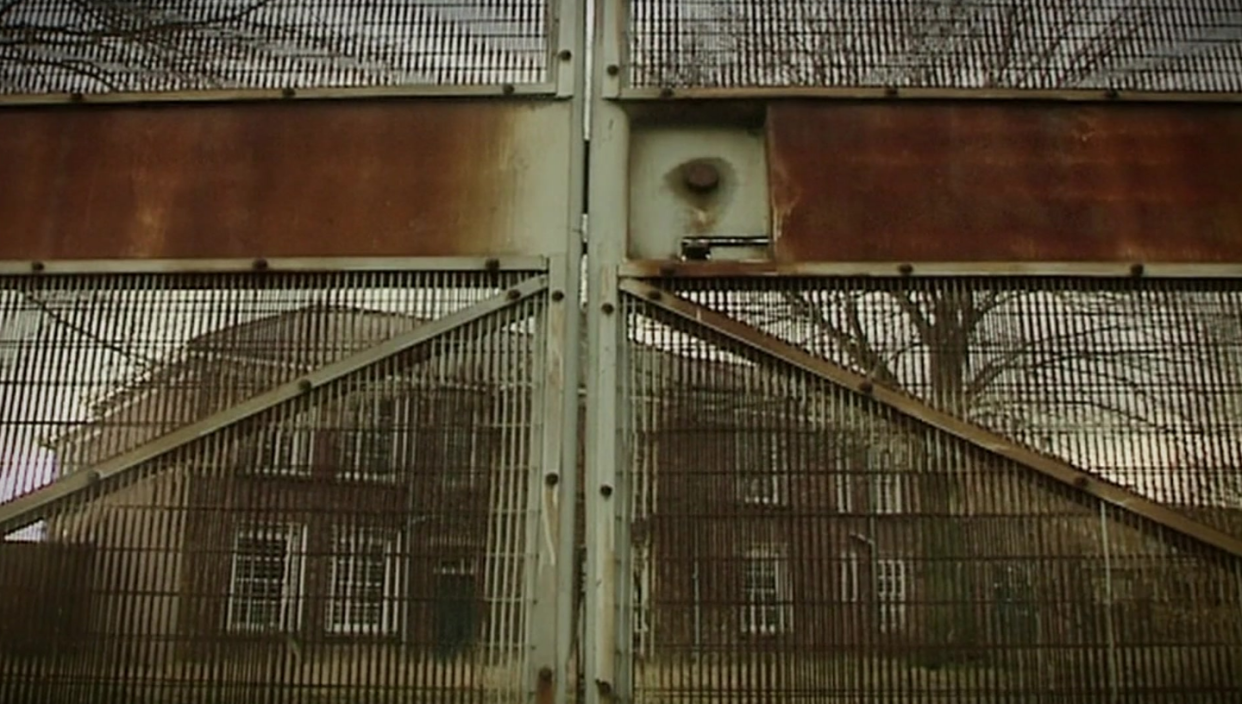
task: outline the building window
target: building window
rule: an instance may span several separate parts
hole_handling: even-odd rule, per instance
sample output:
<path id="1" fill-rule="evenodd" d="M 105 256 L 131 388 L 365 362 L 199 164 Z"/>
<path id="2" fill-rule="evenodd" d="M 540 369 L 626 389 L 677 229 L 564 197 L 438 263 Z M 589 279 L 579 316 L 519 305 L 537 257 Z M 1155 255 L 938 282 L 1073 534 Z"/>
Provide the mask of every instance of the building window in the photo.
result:
<path id="1" fill-rule="evenodd" d="M 252 631 L 294 631 L 300 626 L 300 605 L 305 547 L 305 527 L 300 525 L 245 526 L 236 533 L 233 545 L 232 570 L 228 603 L 228 622 L 230 629 Z"/>
<path id="2" fill-rule="evenodd" d="M 868 452 L 868 471 L 872 479 L 871 486 L 871 509 L 876 514 L 892 514 L 901 513 L 906 510 L 905 493 L 905 477 L 907 468 L 901 458 L 901 453 L 889 447 L 872 447 Z"/>
<path id="3" fill-rule="evenodd" d="M 285 476 L 306 476 L 311 473 L 313 461 L 313 440 L 316 416 L 311 410 L 292 417 L 273 422 L 259 429 L 255 442 L 251 468 L 254 473 Z"/>
<path id="4" fill-rule="evenodd" d="M 350 408 L 350 416 L 347 420 L 349 427 L 347 439 L 341 446 L 342 454 L 341 465 L 347 468 L 346 477 L 353 479 L 391 479 L 395 477 L 398 463 L 398 450 L 405 426 L 401 411 L 403 406 L 393 399 L 370 396 L 355 401 Z"/>
<path id="5" fill-rule="evenodd" d="M 394 633 L 397 629 L 399 567 L 398 562 L 398 533 L 394 530 L 366 527 L 356 528 L 339 528 L 334 531 L 329 573 L 328 629 L 334 632 L 384 634 Z"/>
<path id="6" fill-rule="evenodd" d="M 859 558 L 857 553 L 851 550 L 843 555 L 840 564 L 840 601 L 847 603 L 854 603 L 860 601 Z"/>
<path id="7" fill-rule="evenodd" d="M 747 504 L 772 506 L 785 505 L 788 499 L 788 476 L 785 454 L 782 450 L 781 438 L 773 431 L 758 432 L 739 432 L 734 435 L 735 460 L 738 473 L 738 492 L 740 501 Z"/>
<path id="8" fill-rule="evenodd" d="M 743 632 L 753 634 L 775 634 L 792 631 L 791 586 L 787 556 L 782 546 L 764 546 L 746 551 L 743 564 L 743 599 L 742 626 Z"/>
<path id="9" fill-rule="evenodd" d="M 907 566 L 904 561 L 892 559 L 876 560 L 875 586 L 878 611 L 878 628 L 883 633 L 894 633 L 905 626 L 908 581 Z"/>
<path id="10" fill-rule="evenodd" d="M 493 438 L 484 426 L 483 419 L 486 414 L 483 404 L 490 403 L 489 399 L 463 397 L 447 401 L 446 407 L 455 407 L 453 413 L 442 419 L 444 439 L 440 483 L 444 489 L 469 489 L 479 484 L 491 460 L 491 449 L 494 445 Z M 464 403 L 470 403 L 470 408 L 462 408 Z"/>
<path id="11" fill-rule="evenodd" d="M 835 493 L 837 512 L 847 514 L 853 512 L 853 475 L 842 472 L 834 474 Z"/>

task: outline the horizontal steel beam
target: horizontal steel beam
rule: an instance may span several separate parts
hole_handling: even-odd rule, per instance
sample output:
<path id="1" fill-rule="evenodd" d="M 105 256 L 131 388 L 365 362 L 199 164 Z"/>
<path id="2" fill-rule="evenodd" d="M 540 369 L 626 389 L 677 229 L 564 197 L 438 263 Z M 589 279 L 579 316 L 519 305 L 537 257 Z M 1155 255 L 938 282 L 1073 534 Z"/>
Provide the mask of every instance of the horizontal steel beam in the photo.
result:
<path id="1" fill-rule="evenodd" d="M 692 261 L 642 260 L 621 264 L 621 276 L 641 278 L 788 277 L 860 277 L 883 278 L 990 277 L 1166 278 L 1205 279 L 1242 278 L 1242 263 L 1210 263 L 1056 262 L 929 262 L 925 263 L 893 262 L 812 262 Z"/>
<path id="2" fill-rule="evenodd" d="M 1072 102 L 1156 102 L 1235 103 L 1242 102 L 1242 93 L 1223 92 L 1145 91 L 1127 91 L 1108 89 L 1044 89 L 923 88 L 873 87 L 808 87 L 748 87 L 726 88 L 688 87 L 630 87 L 621 89 L 618 97 L 622 100 L 639 101 L 664 100 L 769 100 L 792 99 L 881 100 L 993 100 Z"/>
<path id="3" fill-rule="evenodd" d="M 364 257 L 207 259 L 110 259 L 33 261 L 21 260 L 0 260 L 0 276 L 37 274 L 55 275 L 108 274 L 211 273 L 255 272 L 254 271 L 314 273 L 369 271 L 520 271 L 540 272 L 547 270 L 547 258 L 530 256 L 486 257 L 449 257 Z"/>
<path id="4" fill-rule="evenodd" d="M 0 94 L 0 110 L 5 106 L 89 104 L 131 104 L 154 103 L 285 101 L 296 100 L 345 100 L 394 98 L 491 97 L 507 97 L 556 96 L 558 84 L 551 82 L 475 85 L 429 85 L 280 89 L 219 89 L 155 92 L 61 93 L 37 94 Z"/>
<path id="5" fill-rule="evenodd" d="M 97 485 L 101 481 L 119 477 L 147 463 L 203 438 L 236 425 L 252 417 L 330 383 L 500 311 L 546 290 L 548 280 L 545 274 L 527 280 L 506 291 L 471 306 L 420 326 L 416 329 L 320 368 L 204 419 L 190 424 L 88 469 L 74 472 L 17 499 L 0 505 L 0 536 L 45 517 L 52 506 Z"/>
<path id="6" fill-rule="evenodd" d="M 801 369 L 839 387 L 867 397 L 903 415 L 1061 483 L 1236 557 L 1242 557 L 1242 540 L 1152 501 L 1129 489 L 1107 481 L 1086 470 L 1057 459 L 1037 453 L 1004 436 L 968 422 L 899 391 L 887 388 L 859 374 L 757 329 L 750 325 L 640 281 L 626 280 L 619 285 L 623 291 L 701 327 Z"/>

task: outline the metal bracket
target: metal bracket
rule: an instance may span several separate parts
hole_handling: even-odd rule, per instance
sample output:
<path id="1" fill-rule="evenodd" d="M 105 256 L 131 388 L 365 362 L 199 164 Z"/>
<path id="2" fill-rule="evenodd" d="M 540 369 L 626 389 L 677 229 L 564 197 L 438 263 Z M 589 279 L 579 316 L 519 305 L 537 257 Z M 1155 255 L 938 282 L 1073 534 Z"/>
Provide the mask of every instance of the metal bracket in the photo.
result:
<path id="1" fill-rule="evenodd" d="M 887 388 L 863 376 L 766 333 L 744 322 L 702 306 L 646 283 L 625 279 L 619 285 L 623 291 L 690 322 L 690 334 L 697 325 L 764 354 L 781 360 L 839 387 L 867 397 L 907 417 L 1085 493 L 1236 557 L 1242 557 L 1242 540 L 1154 502 L 1129 489 L 1103 479 L 1091 472 L 1057 459 L 1037 453 L 1006 437 L 973 424 L 896 390 Z"/>
<path id="2" fill-rule="evenodd" d="M 286 403 L 304 394 L 514 305 L 546 290 L 548 283 L 547 275 L 539 275 L 526 280 L 495 296 L 421 326 L 414 330 L 315 370 L 227 409 L 162 436 L 139 447 L 89 468 L 65 476 L 39 489 L 0 506 L 0 535 L 6 534 L 44 517 L 50 507 L 97 485 L 104 480 L 116 478 L 187 445 L 236 425 L 258 414 Z"/>

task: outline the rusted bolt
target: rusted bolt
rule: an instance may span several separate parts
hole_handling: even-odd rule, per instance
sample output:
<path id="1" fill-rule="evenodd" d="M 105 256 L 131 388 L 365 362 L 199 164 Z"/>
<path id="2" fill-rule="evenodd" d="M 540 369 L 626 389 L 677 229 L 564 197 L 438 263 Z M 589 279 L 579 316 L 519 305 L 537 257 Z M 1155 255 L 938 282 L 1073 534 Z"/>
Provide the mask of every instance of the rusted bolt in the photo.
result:
<path id="1" fill-rule="evenodd" d="M 266 271 L 269 267 L 269 262 L 264 258 L 256 258 L 252 263 L 252 268 L 257 271 Z"/>
<path id="2" fill-rule="evenodd" d="M 562 49 L 558 54 L 559 59 L 563 61 L 569 61 L 572 57 L 572 52 L 568 49 Z"/>
<path id="3" fill-rule="evenodd" d="M 713 163 L 702 161 L 695 161 L 682 166 L 682 175 L 684 183 L 691 191 L 701 194 L 710 193 L 719 187 L 721 178 L 719 170 Z"/>
<path id="4" fill-rule="evenodd" d="M 74 103 L 80 103 L 85 101 L 85 95 L 80 92 L 73 92 L 70 96 L 70 101 Z"/>
<path id="5" fill-rule="evenodd" d="M 485 261 L 484 266 L 485 270 L 489 272 L 495 272 L 499 271 L 500 263 L 498 259 L 494 258 L 490 258 Z"/>
<path id="6" fill-rule="evenodd" d="M 604 498 L 608 498 L 612 496 L 613 492 L 613 486 L 605 484 L 600 487 L 600 493 Z"/>
<path id="7" fill-rule="evenodd" d="M 1109 100 L 1116 100 L 1120 98 L 1120 93 L 1117 89 L 1113 88 L 1109 89 L 1105 92 L 1105 97 Z"/>
<path id="8" fill-rule="evenodd" d="M 506 298 L 511 301 L 516 301 L 521 297 L 521 293 L 516 289 L 509 289 L 506 293 Z"/>
<path id="9" fill-rule="evenodd" d="M 647 298 L 652 301 L 660 301 L 662 298 L 662 292 L 656 289 L 651 289 L 653 290 L 648 291 L 646 295 Z"/>
<path id="10" fill-rule="evenodd" d="M 660 277 L 666 278 L 670 278 L 676 276 L 676 270 L 674 267 L 665 265 L 659 268 L 658 273 Z"/>
<path id="11" fill-rule="evenodd" d="M 674 90 L 670 87 L 665 87 L 661 89 L 659 94 L 661 98 L 670 98 L 674 96 Z"/>
<path id="12" fill-rule="evenodd" d="M 102 478 L 100 474 L 97 470 L 89 470 L 86 474 L 86 480 L 88 484 L 92 485 L 98 483 Z"/>
<path id="13" fill-rule="evenodd" d="M 1084 489 L 1088 487 L 1090 481 L 1085 477 L 1079 476 L 1074 481 L 1074 486 L 1080 489 Z"/>
<path id="14" fill-rule="evenodd" d="M 291 87 L 287 87 L 281 90 L 282 97 L 286 99 L 290 99 L 296 97 L 297 93 L 295 89 Z"/>
<path id="15" fill-rule="evenodd" d="M 545 475 L 545 484 L 550 487 L 556 486 L 559 482 L 559 474 L 553 472 Z"/>
<path id="16" fill-rule="evenodd" d="M 859 385 L 859 389 L 862 393 L 870 395 L 873 391 L 874 387 L 873 383 L 869 380 L 863 380 Z"/>
<path id="17" fill-rule="evenodd" d="M 599 695 L 606 698 L 612 696 L 613 687 L 610 682 L 603 680 L 596 680 L 596 684 Z"/>
<path id="18" fill-rule="evenodd" d="M 38 273 L 44 271 L 46 267 L 44 263 L 40 261 L 32 261 L 30 267 L 32 272 Z"/>
<path id="19" fill-rule="evenodd" d="M 615 311 L 615 306 L 611 303 L 605 303 L 601 305 L 601 310 L 604 314 L 609 315 L 613 314 Z"/>
<path id="20" fill-rule="evenodd" d="M 902 263 L 898 268 L 898 272 L 903 276 L 909 276 L 913 274 L 914 268 L 912 264 L 908 263 Z"/>
<path id="21" fill-rule="evenodd" d="M 310 392 L 314 387 L 313 383 L 308 379 L 303 379 L 299 381 L 298 386 L 299 390 L 303 393 Z"/>
<path id="22" fill-rule="evenodd" d="M 606 69 L 607 74 L 614 77 L 619 75 L 621 71 L 620 67 L 615 64 L 609 64 Z"/>
<path id="23" fill-rule="evenodd" d="M 561 302 L 564 298 L 564 293 L 559 290 L 554 290 L 550 296 L 552 301 L 557 302 Z"/>
<path id="24" fill-rule="evenodd" d="M 900 93 L 899 89 L 895 86 L 887 86 L 884 91 L 884 95 L 889 98 L 894 98 L 899 97 Z"/>
<path id="25" fill-rule="evenodd" d="M 553 679 L 553 670 L 549 667 L 545 666 L 540 669 L 538 675 L 540 681 L 545 684 L 550 684 Z"/>
<path id="26" fill-rule="evenodd" d="M 513 84 L 504 84 L 502 87 L 502 93 L 505 95 L 510 95 L 514 94 L 516 89 Z"/>
<path id="27" fill-rule="evenodd" d="M 1145 266 L 1141 263 L 1133 263 L 1130 268 L 1130 274 L 1132 277 L 1139 278 L 1143 276 L 1145 272 Z"/>

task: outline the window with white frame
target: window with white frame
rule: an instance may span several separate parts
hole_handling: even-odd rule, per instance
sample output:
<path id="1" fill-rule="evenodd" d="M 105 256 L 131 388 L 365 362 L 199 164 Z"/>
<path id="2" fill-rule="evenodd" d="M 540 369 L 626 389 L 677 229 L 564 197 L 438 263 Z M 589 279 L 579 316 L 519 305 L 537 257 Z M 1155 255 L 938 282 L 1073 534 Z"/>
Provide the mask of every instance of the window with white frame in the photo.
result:
<path id="1" fill-rule="evenodd" d="M 889 447 L 873 447 L 868 453 L 868 470 L 871 477 L 871 507 L 873 512 L 879 514 L 890 514 L 901 513 L 906 510 L 905 491 L 905 476 L 906 468 L 900 460 L 900 454 Z"/>
<path id="2" fill-rule="evenodd" d="M 743 564 L 743 595 L 742 632 L 753 634 L 774 634 L 792 631 L 792 591 L 787 554 L 783 546 L 768 545 L 752 548 L 745 553 Z"/>
<path id="3" fill-rule="evenodd" d="M 345 475 L 353 479 L 372 479 L 387 480 L 395 477 L 398 464 L 398 449 L 401 445 L 404 425 L 403 405 L 394 399 L 373 395 L 369 395 L 352 401 L 349 407 L 348 430 L 347 440 L 340 445 L 342 466 L 346 468 Z"/>
<path id="4" fill-rule="evenodd" d="M 854 603 L 859 601 L 861 596 L 860 585 L 860 562 L 858 553 L 852 549 L 843 554 L 840 563 L 840 580 L 839 589 L 840 601 L 846 603 Z"/>
<path id="5" fill-rule="evenodd" d="M 875 588 L 878 611 L 878 628 L 883 633 L 892 633 L 904 628 L 906 617 L 906 605 L 908 593 L 908 582 L 907 565 L 905 561 L 893 559 L 876 560 Z"/>
<path id="6" fill-rule="evenodd" d="M 738 494 L 741 501 L 748 504 L 773 506 L 786 504 L 788 500 L 788 470 L 782 439 L 773 431 L 738 432 L 733 435 L 734 453 L 738 475 Z"/>
<path id="7" fill-rule="evenodd" d="M 235 534 L 232 549 L 232 566 L 228 599 L 228 624 L 230 629 L 248 631 L 294 631 L 300 626 L 301 595 L 303 587 L 303 568 L 305 556 L 305 527 L 296 523 L 255 526 L 243 526 Z"/>
<path id="8" fill-rule="evenodd" d="M 310 474 L 312 469 L 316 415 L 313 410 L 299 413 L 291 417 L 275 420 L 260 428 L 255 439 L 251 468 L 254 473 L 287 476 L 305 476 Z"/>
<path id="9" fill-rule="evenodd" d="M 330 631 L 344 633 L 388 634 L 396 632 L 398 623 L 399 535 L 397 530 L 372 527 L 338 527 L 334 530 L 329 566 L 329 597 L 327 623 Z"/>

